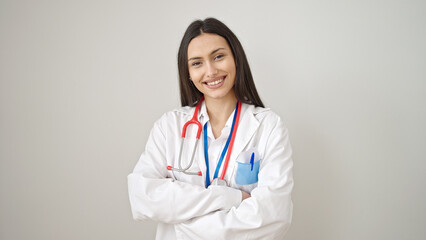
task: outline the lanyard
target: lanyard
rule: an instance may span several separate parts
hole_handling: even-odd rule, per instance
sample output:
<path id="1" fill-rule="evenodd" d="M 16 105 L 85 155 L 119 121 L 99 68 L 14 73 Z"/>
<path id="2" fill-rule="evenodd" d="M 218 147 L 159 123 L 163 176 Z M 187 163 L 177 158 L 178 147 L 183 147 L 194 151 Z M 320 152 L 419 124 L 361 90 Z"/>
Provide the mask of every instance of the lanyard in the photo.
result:
<path id="1" fill-rule="evenodd" d="M 224 167 L 222 171 L 221 178 L 223 179 L 224 176 L 227 169 L 228 162 L 230 157 L 230 154 L 232 150 L 233 144 L 235 137 L 236 130 L 238 127 L 238 123 L 240 115 L 241 109 L 241 103 L 237 102 L 236 108 L 234 114 L 231 130 L 223 150 L 222 152 L 215 171 L 213 179 L 217 178 L 218 176 L 219 170 L 222 164 L 225 155 L 229 147 L 229 151 L 226 158 Z M 204 126 L 204 151 L 206 166 L 206 186 L 207 188 L 210 184 L 209 162 L 208 151 L 207 128 L 207 121 Z M 234 131 L 234 126 L 235 128 L 235 134 Z"/>

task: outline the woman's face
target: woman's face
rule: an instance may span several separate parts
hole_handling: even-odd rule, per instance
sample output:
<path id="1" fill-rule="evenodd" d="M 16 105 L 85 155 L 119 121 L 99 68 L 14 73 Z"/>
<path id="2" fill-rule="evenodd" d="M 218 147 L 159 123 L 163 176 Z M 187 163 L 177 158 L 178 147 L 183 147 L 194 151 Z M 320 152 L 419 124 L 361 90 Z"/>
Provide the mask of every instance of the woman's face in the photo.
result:
<path id="1" fill-rule="evenodd" d="M 233 88 L 235 80 L 236 68 L 233 54 L 226 40 L 222 37 L 216 34 L 204 33 L 191 40 L 188 46 L 188 66 L 190 78 L 198 90 L 204 94 L 206 100 L 210 98 L 215 99 L 235 99 L 234 88 Z"/>

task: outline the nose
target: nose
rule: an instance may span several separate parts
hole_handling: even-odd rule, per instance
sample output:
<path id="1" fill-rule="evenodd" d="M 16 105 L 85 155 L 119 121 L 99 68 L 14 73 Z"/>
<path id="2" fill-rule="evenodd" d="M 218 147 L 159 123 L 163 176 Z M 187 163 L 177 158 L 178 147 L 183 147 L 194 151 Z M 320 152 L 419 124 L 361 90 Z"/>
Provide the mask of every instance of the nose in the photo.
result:
<path id="1" fill-rule="evenodd" d="M 213 77 L 217 75 L 218 74 L 218 70 L 214 64 L 214 63 L 209 62 L 205 65 L 207 65 L 207 77 Z"/>

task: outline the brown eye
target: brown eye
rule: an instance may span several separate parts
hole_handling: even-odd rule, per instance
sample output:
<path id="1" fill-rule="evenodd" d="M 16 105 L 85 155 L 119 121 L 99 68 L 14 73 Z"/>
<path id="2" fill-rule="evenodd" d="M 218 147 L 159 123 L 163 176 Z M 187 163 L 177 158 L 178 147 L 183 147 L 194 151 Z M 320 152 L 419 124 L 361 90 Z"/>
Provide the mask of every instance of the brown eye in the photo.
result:
<path id="1" fill-rule="evenodd" d="M 219 60 L 223 58 L 225 56 L 222 54 L 220 54 L 216 56 L 215 59 L 215 60 Z"/>
<path id="2" fill-rule="evenodd" d="M 194 62 L 190 65 L 193 66 L 198 66 L 202 63 L 200 62 Z"/>

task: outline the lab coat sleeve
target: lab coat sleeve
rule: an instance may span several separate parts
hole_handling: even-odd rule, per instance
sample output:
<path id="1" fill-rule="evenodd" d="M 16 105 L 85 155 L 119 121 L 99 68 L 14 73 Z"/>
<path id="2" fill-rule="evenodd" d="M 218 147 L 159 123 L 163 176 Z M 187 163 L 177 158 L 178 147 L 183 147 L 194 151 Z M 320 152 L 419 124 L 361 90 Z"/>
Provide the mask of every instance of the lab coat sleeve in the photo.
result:
<path id="1" fill-rule="evenodd" d="M 291 157 L 292 152 L 288 136 L 288 132 L 279 118 L 271 133 L 268 140 L 262 165 L 258 177 L 258 186 L 251 193 L 251 197 L 244 200 L 238 207 L 234 207 L 229 210 L 223 210 L 210 213 L 204 216 L 198 217 L 179 224 L 175 224 L 175 228 L 178 239 L 282 239 L 290 225 L 292 217 L 292 206 L 291 193 L 293 186 L 292 168 L 293 164 Z"/>
<path id="2" fill-rule="evenodd" d="M 169 223 L 178 223 L 219 210 L 229 210 L 232 206 L 237 206 L 241 203 L 242 195 L 241 191 L 227 187 L 220 186 L 207 189 L 204 187 L 183 182 L 177 181 L 167 178 L 166 145 L 166 139 L 161 127 L 165 124 L 160 123 L 165 120 L 163 115 L 163 118 L 156 122 L 150 134 L 146 147 L 132 173 L 128 175 L 128 186 L 130 203 L 133 217 L 136 220 L 145 220 L 149 219 L 160 222 Z"/>

